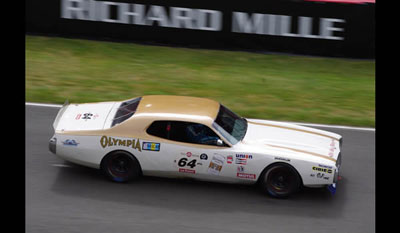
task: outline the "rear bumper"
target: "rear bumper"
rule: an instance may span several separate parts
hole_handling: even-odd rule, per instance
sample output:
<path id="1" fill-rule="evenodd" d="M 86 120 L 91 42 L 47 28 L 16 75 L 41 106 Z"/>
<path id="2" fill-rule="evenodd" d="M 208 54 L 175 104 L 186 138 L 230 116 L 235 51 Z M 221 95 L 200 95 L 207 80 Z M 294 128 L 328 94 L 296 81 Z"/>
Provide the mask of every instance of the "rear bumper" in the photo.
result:
<path id="1" fill-rule="evenodd" d="M 53 136 L 49 141 L 49 148 L 50 152 L 54 153 L 55 155 L 56 153 L 56 149 L 57 139 Z"/>

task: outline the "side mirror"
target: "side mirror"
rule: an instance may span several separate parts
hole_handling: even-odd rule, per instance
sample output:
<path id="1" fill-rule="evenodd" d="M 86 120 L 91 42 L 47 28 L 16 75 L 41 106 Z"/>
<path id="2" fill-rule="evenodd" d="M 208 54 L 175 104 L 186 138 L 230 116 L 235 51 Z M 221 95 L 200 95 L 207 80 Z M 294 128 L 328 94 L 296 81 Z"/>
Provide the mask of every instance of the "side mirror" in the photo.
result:
<path id="1" fill-rule="evenodd" d="M 223 142 L 221 139 L 217 139 L 217 143 L 216 141 L 217 146 L 223 146 L 224 143 Z"/>

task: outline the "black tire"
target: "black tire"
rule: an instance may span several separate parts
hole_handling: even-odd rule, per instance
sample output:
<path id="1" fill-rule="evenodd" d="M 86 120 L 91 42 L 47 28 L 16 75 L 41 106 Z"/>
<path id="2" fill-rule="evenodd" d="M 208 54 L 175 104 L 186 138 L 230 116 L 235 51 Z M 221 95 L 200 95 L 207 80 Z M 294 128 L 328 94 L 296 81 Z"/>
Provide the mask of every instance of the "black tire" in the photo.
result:
<path id="1" fill-rule="evenodd" d="M 299 175 L 295 169 L 290 165 L 283 163 L 277 163 L 267 168 L 263 173 L 260 178 L 260 182 L 259 183 L 262 190 L 268 194 L 273 197 L 280 198 L 286 198 L 295 193 L 300 189 L 301 185 L 301 179 Z"/>
<path id="2" fill-rule="evenodd" d="M 136 179 L 140 177 L 142 173 L 140 165 L 136 158 L 129 153 L 124 151 L 116 151 L 107 155 L 103 160 L 101 164 L 101 169 L 110 180 L 121 183 L 131 181 Z"/>

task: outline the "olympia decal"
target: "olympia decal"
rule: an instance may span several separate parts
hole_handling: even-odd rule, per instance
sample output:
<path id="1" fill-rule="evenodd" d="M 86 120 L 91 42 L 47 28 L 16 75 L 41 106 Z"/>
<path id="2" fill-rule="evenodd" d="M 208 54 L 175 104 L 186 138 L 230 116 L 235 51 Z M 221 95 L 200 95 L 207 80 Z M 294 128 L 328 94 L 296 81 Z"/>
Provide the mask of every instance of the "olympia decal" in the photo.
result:
<path id="1" fill-rule="evenodd" d="M 102 136 L 100 140 L 100 145 L 104 148 L 112 146 L 120 146 L 131 147 L 131 148 L 139 150 L 141 153 L 141 145 L 139 139 L 119 139 L 111 137 L 103 136 Z"/>

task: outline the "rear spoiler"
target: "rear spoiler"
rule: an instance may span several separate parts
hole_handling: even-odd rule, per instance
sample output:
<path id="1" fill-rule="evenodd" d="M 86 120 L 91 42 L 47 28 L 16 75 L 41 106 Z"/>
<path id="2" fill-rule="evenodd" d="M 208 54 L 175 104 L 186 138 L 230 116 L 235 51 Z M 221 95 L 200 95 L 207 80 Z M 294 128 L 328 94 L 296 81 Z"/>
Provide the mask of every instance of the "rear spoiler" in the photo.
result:
<path id="1" fill-rule="evenodd" d="M 65 111 L 68 107 L 69 103 L 68 98 L 64 103 L 60 110 L 58 112 L 53 124 L 53 128 L 54 130 L 56 129 L 60 119 L 61 119 L 61 117 Z"/>

